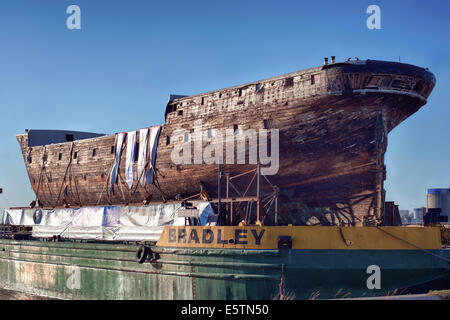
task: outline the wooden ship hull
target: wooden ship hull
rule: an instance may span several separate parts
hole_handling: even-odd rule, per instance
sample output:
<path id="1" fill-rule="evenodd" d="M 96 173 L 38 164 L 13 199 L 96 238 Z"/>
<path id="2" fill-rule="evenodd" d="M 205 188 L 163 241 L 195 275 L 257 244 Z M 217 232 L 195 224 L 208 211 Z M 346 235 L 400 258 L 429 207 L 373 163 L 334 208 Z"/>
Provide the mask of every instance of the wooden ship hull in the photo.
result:
<path id="1" fill-rule="evenodd" d="M 113 192 L 109 191 L 109 177 L 115 158 L 116 135 L 83 136 L 79 133 L 70 134 L 70 141 L 52 140 L 54 136 L 65 132 L 48 131 L 40 132 L 40 138 L 31 143 L 31 130 L 17 136 L 33 190 L 42 207 L 113 205 L 141 203 L 145 200 L 164 201 L 195 196 L 203 189 L 212 199 L 218 197 L 218 164 L 175 164 L 171 157 L 175 142 L 170 140 L 175 130 L 184 129 L 192 133 L 195 121 L 201 120 L 203 129 L 274 130 L 279 129 L 279 168 L 277 174 L 266 177 L 280 189 L 279 223 L 303 224 L 296 217 L 299 211 L 298 203 L 307 208 L 326 208 L 333 213 L 330 224 L 353 225 L 370 224 L 383 216 L 384 204 L 384 182 L 386 175 L 384 160 L 387 144 L 387 134 L 400 123 L 424 105 L 435 84 L 435 76 L 428 70 L 407 64 L 370 60 L 329 63 L 317 67 L 247 84 L 187 97 L 177 96 L 170 99 L 166 109 L 166 123 L 161 127 L 154 168 L 154 183 L 141 187 L 136 176 L 131 190 L 125 183 L 125 152 L 122 153 L 117 183 L 113 187 Z M 248 188 L 250 180 L 242 177 L 233 181 L 234 188 L 227 197 L 235 197 L 256 192 L 254 186 Z M 238 175 L 256 168 L 247 158 L 246 164 L 223 164 L 223 174 Z M 206 138 L 201 146 L 205 147 L 211 142 Z"/>

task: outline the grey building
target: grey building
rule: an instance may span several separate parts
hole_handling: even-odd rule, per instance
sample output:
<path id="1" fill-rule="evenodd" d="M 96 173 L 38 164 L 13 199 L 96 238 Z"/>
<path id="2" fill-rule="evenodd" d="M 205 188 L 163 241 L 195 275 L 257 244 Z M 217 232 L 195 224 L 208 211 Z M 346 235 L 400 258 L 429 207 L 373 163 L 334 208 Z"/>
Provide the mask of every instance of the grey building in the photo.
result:
<path id="1" fill-rule="evenodd" d="M 411 215 L 411 224 L 423 224 L 423 218 L 428 208 L 422 207 L 419 208 L 414 208 Z"/>
<path id="2" fill-rule="evenodd" d="M 402 225 L 407 225 L 411 223 L 411 219 L 410 215 L 409 210 L 399 210 L 400 217 L 402 222 Z"/>
<path id="3" fill-rule="evenodd" d="M 441 189 L 437 188 L 438 189 L 427 189 L 427 209 L 438 208 L 442 209 L 441 216 L 447 216 L 447 221 L 449 222 L 442 222 L 445 223 L 449 223 L 450 221 L 450 188 L 445 189 Z"/>

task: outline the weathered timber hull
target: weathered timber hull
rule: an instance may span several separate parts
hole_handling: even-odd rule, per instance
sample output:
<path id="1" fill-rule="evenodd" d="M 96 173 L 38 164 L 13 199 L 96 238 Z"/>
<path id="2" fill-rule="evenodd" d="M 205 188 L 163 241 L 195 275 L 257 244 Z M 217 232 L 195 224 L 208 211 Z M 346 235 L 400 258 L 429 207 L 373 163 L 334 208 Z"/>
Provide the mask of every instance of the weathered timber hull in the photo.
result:
<path id="1" fill-rule="evenodd" d="M 48 297 L 64 299 L 245 299 L 258 300 L 280 298 L 280 285 L 286 297 L 298 299 L 374 296 L 409 292 L 401 289 L 435 281 L 443 288 L 450 286 L 450 271 L 448 265 L 449 249 L 437 249 L 432 246 L 427 252 L 413 248 L 376 230 L 361 231 L 342 228 L 346 237 L 353 240 L 352 247 L 345 247 L 340 239 L 336 228 L 328 227 L 318 230 L 307 227 L 281 227 L 275 234 L 290 234 L 293 238 L 293 249 L 276 249 L 276 235 L 272 234 L 270 227 L 266 227 L 259 247 L 249 245 L 244 248 L 240 245 L 221 244 L 196 245 L 190 241 L 170 244 L 170 236 L 162 235 L 164 241 L 152 247 L 155 260 L 139 264 L 135 260 L 136 245 L 121 244 L 0 240 L 0 287 Z M 439 234 L 431 230 L 424 230 L 424 234 L 413 232 L 417 236 L 406 238 L 421 246 L 434 243 Z M 370 273 L 367 268 L 374 265 L 380 267 L 381 285 L 380 289 L 369 289 L 367 284 Z M 246 233 L 240 232 L 240 241 L 251 239 L 251 230 L 256 230 L 256 234 L 261 235 L 262 228 L 249 228 Z M 230 227 L 222 228 L 224 239 L 228 239 L 237 230 Z M 386 228 L 400 237 L 408 233 L 394 228 Z M 315 236 L 324 232 L 330 234 L 329 240 Z M 375 234 L 378 242 L 365 242 Z M 218 228 L 208 228 L 217 236 Z M 201 229 L 197 228 L 201 240 Z M 188 236 L 192 228 L 186 231 Z"/>
<path id="2" fill-rule="evenodd" d="M 235 126 L 241 129 L 279 129 L 279 169 L 276 175 L 269 176 L 270 181 L 283 189 L 291 189 L 294 193 L 293 198 L 313 207 L 328 207 L 341 214 L 341 219 L 350 225 L 361 224 L 363 220 L 381 216 L 383 211 L 385 170 L 384 161 L 388 132 L 424 105 L 435 84 L 434 76 L 425 69 L 405 64 L 367 60 L 356 63 L 338 63 L 200 95 L 169 101 L 166 112 L 166 122 L 162 128 L 157 151 L 155 184 L 143 187 L 138 184 L 137 177 L 131 190 L 126 185 L 124 176 L 125 166 L 125 151 L 121 159 L 118 182 L 114 187 L 114 193 L 108 192 L 108 178 L 114 159 L 111 147 L 115 145 L 114 135 L 63 143 L 29 147 L 27 134 L 17 135 L 33 189 L 43 206 L 54 207 L 69 203 L 73 206 L 140 203 L 150 195 L 155 201 L 172 199 L 178 195 L 189 196 L 199 193 L 201 185 L 211 197 L 217 197 L 217 165 L 197 164 L 175 164 L 171 158 L 174 142 L 169 140 L 175 130 L 184 129 L 191 133 L 194 131 L 194 122 L 202 120 L 202 129 L 231 129 Z M 226 164 L 223 169 L 225 173 L 237 174 L 256 168 L 247 160 L 245 165 Z M 249 178 L 233 182 L 242 192 L 248 186 Z M 281 220 L 296 213 L 281 209 Z M 78 158 L 70 162 L 72 147 Z M 202 146 L 207 146 L 211 142 L 204 138 Z"/>

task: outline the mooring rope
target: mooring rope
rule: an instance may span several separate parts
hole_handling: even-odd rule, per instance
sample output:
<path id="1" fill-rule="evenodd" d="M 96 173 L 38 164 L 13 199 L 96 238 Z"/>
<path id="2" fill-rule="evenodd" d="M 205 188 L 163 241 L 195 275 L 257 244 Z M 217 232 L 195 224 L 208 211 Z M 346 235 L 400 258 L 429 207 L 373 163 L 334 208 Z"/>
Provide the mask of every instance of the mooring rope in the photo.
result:
<path id="1" fill-rule="evenodd" d="M 164 192 L 163 191 L 160 185 L 158 178 L 157 172 L 161 172 L 160 171 L 157 167 L 156 170 L 154 166 L 152 166 L 153 175 L 154 185 L 160 192 L 162 196 L 164 201 L 166 201 L 166 198 L 169 199 L 171 198 Z M 147 191 L 146 188 L 147 184 L 145 187 L 146 192 Z M 156 166 L 156 161 L 155 164 Z M 163 177 L 164 179 L 164 176 Z"/>
<path id="2" fill-rule="evenodd" d="M 394 238 L 410 245 L 426 253 L 436 257 L 448 263 L 450 263 L 450 260 L 433 253 L 414 244 L 393 234 L 385 230 L 378 226 L 375 227 L 380 230 Z"/>
<path id="3" fill-rule="evenodd" d="M 339 232 L 342 240 L 347 247 L 351 245 L 352 243 L 352 241 L 345 238 L 344 234 L 343 233 L 342 227 L 343 226 L 339 225 Z"/>
<path id="4" fill-rule="evenodd" d="M 72 141 L 70 153 L 70 157 L 68 165 L 67 165 L 65 173 L 62 181 L 61 184 L 58 195 L 57 199 L 55 203 L 54 207 L 56 207 L 59 201 L 61 194 L 62 188 L 66 179 L 67 173 L 72 161 L 72 156 L 74 147 L 74 143 Z"/>
<path id="5" fill-rule="evenodd" d="M 46 146 L 44 146 L 44 150 L 42 158 L 42 163 L 40 172 L 39 177 L 38 185 L 36 193 L 36 197 L 34 201 L 37 202 L 38 200 L 40 187 L 44 169 L 45 167 L 44 159 L 46 151 Z"/>
<path id="6" fill-rule="evenodd" d="M 98 206 L 102 198 L 103 194 L 105 190 L 108 185 L 108 183 L 110 175 L 110 170 L 108 174 L 109 175 L 107 175 L 105 184 L 104 184 L 98 200 L 96 205 Z M 108 194 L 108 201 L 110 200 Z"/>

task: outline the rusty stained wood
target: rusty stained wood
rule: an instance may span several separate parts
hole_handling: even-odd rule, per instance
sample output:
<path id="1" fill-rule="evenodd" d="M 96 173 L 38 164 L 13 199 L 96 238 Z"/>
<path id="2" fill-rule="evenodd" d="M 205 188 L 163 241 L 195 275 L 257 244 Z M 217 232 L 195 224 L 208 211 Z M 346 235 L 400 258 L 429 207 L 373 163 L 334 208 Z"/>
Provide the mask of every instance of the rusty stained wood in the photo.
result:
<path id="1" fill-rule="evenodd" d="M 383 71 L 383 64 L 378 71 L 374 66 L 359 70 L 357 66 L 352 66 L 350 71 L 336 63 L 336 68 L 329 64 L 326 68 L 318 67 L 244 85 L 183 98 L 168 103 L 166 114 L 166 123 L 162 126 L 157 151 L 155 184 L 141 187 L 136 177 L 132 188 L 128 189 L 125 182 L 125 152 L 122 153 L 118 181 L 113 194 L 109 194 L 108 178 L 114 159 L 115 134 L 71 142 L 28 148 L 28 133 L 17 135 L 31 183 L 41 205 L 47 207 L 62 206 L 66 203 L 76 206 L 140 203 L 151 195 L 152 201 L 167 201 L 179 195 L 186 197 L 198 194 L 203 187 L 211 197 L 217 198 L 217 165 L 175 165 L 170 158 L 175 141 L 166 142 L 176 129 L 185 129 L 193 133 L 194 120 L 202 120 L 203 130 L 220 129 L 225 138 L 225 129 L 262 129 L 270 125 L 270 129 L 280 129 L 280 166 L 277 174 L 269 177 L 273 184 L 293 191 L 293 197 L 279 201 L 300 201 L 310 206 L 328 207 L 344 212 L 350 216 L 344 223 L 352 225 L 381 216 L 383 211 L 385 170 L 384 161 L 388 132 L 421 107 L 435 84 L 412 66 L 410 70 L 403 66 L 400 71 L 391 66 Z M 238 175 L 255 169 L 255 164 L 248 164 L 248 153 L 245 165 L 223 165 L 224 174 Z M 240 190 L 244 190 L 249 182 L 248 178 L 232 180 Z M 280 210 L 279 217 L 296 213 Z M 77 155 L 76 159 L 70 157 L 72 146 Z M 203 149 L 211 142 L 203 137 Z M 67 195 L 61 196 L 61 189 L 67 190 Z M 224 141 L 224 154 L 228 142 Z M 398 80 L 405 86 L 400 89 Z M 134 171 L 136 175 L 137 165 L 135 161 Z"/>

